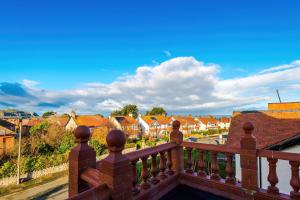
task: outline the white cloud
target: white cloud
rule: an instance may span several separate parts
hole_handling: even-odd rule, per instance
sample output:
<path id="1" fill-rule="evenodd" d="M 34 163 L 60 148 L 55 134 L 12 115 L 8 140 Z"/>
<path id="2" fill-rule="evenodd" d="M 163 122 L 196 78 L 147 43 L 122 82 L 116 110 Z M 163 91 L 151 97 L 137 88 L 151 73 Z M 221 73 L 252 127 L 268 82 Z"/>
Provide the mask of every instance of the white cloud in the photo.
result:
<path id="1" fill-rule="evenodd" d="M 283 70 L 293 68 L 300 67 L 300 60 L 297 60 L 289 64 L 286 64 L 278 66 L 265 69 L 259 72 L 259 74 L 261 74 L 271 72 Z"/>
<path id="2" fill-rule="evenodd" d="M 171 57 L 171 55 L 172 55 L 170 51 L 166 50 L 165 50 L 162 52 L 166 55 L 164 56 Z"/>
<path id="3" fill-rule="evenodd" d="M 32 80 L 24 79 L 23 81 L 22 79 L 22 84 L 27 87 L 31 88 L 35 87 L 40 84 L 39 82 Z"/>
<path id="4" fill-rule="evenodd" d="M 206 64 L 197 60 L 192 57 L 177 57 L 153 66 L 142 66 L 137 68 L 135 74 L 119 77 L 113 82 L 109 84 L 100 83 L 87 83 L 77 89 L 60 91 L 45 90 L 38 87 L 38 84 L 33 81 L 23 81 L 23 85 L 27 92 L 35 97 L 27 101 L 19 100 L 26 97 L 8 97 L 0 94 L 0 102 L 13 103 L 18 104 L 20 108 L 38 111 L 36 105 L 40 102 L 46 102 L 61 106 L 55 110 L 61 112 L 75 108 L 78 112 L 91 113 L 109 112 L 129 103 L 137 104 L 143 111 L 154 106 L 163 106 L 171 113 L 177 112 L 198 113 L 229 113 L 234 109 L 260 108 L 266 105 L 266 103 L 276 99 L 276 89 L 279 88 L 285 95 L 285 100 L 290 93 L 292 98 L 299 98 L 299 90 L 300 80 L 298 76 L 300 73 L 300 62 L 296 61 L 274 70 L 268 69 L 264 72 L 240 78 L 226 79 L 221 79 L 219 73 L 220 66 L 216 64 Z M 20 104 L 17 102 L 25 102 Z"/>

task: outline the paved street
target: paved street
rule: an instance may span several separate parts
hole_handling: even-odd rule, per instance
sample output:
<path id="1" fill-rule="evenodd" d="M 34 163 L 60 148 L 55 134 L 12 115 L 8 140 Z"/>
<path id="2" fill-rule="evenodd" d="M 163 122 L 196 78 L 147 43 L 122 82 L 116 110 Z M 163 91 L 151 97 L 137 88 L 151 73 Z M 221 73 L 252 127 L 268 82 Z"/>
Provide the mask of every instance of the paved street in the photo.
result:
<path id="1" fill-rule="evenodd" d="M 15 193 L 2 197 L 1 196 L 1 200 L 19 200 L 30 199 L 43 200 L 47 199 L 56 200 L 66 199 L 68 195 L 68 178 L 66 175 L 65 177 L 59 178 L 55 180 L 35 187 L 25 190 L 21 192 Z"/>

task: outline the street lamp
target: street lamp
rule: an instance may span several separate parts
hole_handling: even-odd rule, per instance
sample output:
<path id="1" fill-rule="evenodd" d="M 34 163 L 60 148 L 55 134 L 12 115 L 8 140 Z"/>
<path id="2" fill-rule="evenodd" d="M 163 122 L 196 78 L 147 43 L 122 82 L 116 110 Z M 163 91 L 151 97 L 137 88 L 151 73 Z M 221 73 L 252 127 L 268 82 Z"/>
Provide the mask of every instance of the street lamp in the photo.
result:
<path id="1" fill-rule="evenodd" d="M 19 138 L 18 153 L 17 169 L 17 184 L 20 184 L 20 167 L 21 151 L 21 145 L 22 129 L 22 116 L 20 113 L 18 117 L 19 127 Z"/>

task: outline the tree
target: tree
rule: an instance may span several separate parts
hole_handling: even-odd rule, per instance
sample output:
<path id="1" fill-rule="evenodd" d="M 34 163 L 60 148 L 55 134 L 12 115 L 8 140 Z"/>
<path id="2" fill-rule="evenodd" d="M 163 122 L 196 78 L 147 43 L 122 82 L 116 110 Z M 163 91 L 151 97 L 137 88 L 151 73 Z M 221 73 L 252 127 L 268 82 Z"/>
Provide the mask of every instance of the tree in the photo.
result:
<path id="1" fill-rule="evenodd" d="M 44 113 L 43 113 L 42 117 L 45 118 L 49 117 L 56 114 L 57 113 L 52 111 L 48 111 Z"/>
<path id="2" fill-rule="evenodd" d="M 122 113 L 123 115 L 127 115 L 132 114 L 134 118 L 137 118 L 139 110 L 138 109 L 136 105 L 132 104 L 127 104 L 129 105 L 125 105 L 122 109 Z"/>
<path id="3" fill-rule="evenodd" d="M 151 110 L 146 112 L 146 115 L 166 115 L 167 114 L 164 108 L 160 107 L 153 107 Z"/>
<path id="4" fill-rule="evenodd" d="M 129 114 L 133 114 L 131 115 L 135 118 L 137 118 L 138 114 L 139 111 L 137 106 L 133 104 L 127 104 L 129 105 L 125 105 L 121 110 L 116 110 L 111 113 L 111 116 L 115 116 L 119 115 L 128 116 Z"/>

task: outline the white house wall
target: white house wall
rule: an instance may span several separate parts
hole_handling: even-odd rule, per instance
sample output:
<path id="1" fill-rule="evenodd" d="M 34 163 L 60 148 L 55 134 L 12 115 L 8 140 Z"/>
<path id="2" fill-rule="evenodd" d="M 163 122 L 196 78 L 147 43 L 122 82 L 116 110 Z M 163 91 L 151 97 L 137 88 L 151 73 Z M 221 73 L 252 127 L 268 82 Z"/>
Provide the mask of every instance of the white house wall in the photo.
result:
<path id="1" fill-rule="evenodd" d="M 140 117 L 138 117 L 138 122 L 142 129 L 142 131 L 148 135 L 149 133 L 149 129 L 150 131 L 149 125 Z"/>
<path id="2" fill-rule="evenodd" d="M 73 117 L 71 117 L 68 122 L 66 126 L 66 130 L 73 130 L 77 128 L 77 126 L 76 122 Z"/>

